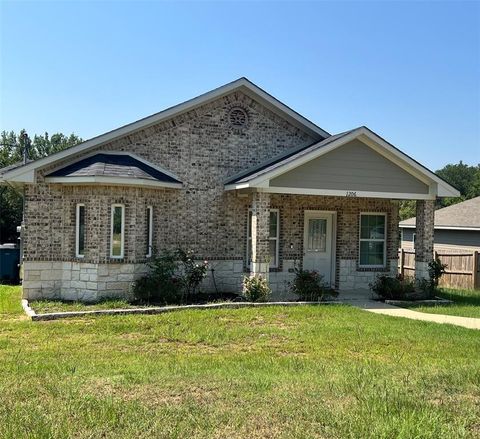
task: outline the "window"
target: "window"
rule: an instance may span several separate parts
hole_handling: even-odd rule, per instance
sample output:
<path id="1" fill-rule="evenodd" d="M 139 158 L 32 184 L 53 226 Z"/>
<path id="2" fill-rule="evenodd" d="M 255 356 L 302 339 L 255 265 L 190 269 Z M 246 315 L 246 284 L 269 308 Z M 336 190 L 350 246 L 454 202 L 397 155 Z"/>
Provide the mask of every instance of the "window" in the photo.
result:
<path id="1" fill-rule="evenodd" d="M 125 210 L 124 205 L 118 204 L 113 204 L 111 210 L 111 237 L 110 256 L 113 258 L 117 258 L 119 259 L 124 257 L 124 230 Z"/>
<path id="2" fill-rule="evenodd" d="M 386 214 L 368 213 L 362 213 L 360 216 L 360 261 L 359 265 L 362 267 L 384 267 L 386 264 Z"/>
<path id="3" fill-rule="evenodd" d="M 279 209 L 271 209 L 270 211 L 269 242 L 270 268 L 278 268 L 279 262 Z M 251 233 L 252 231 L 252 211 L 253 210 L 249 209 L 248 218 L 248 231 L 247 254 L 247 260 L 250 266 L 251 261 L 252 239 Z"/>
<path id="4" fill-rule="evenodd" d="M 151 206 L 147 206 L 146 213 L 146 247 L 147 245 L 146 252 L 146 256 L 147 258 L 152 256 L 153 240 L 153 207 Z"/>
<path id="5" fill-rule="evenodd" d="M 313 250 L 322 252 L 326 252 L 327 230 L 327 219 L 321 218 L 309 218 L 308 221 L 308 228 L 306 248 L 308 250 Z"/>
<path id="6" fill-rule="evenodd" d="M 416 233 L 413 233 L 412 236 L 412 241 L 414 245 L 416 241 Z"/>
<path id="7" fill-rule="evenodd" d="M 83 258 L 85 254 L 85 234 L 86 230 L 85 229 L 85 204 L 76 204 L 76 229 L 75 252 L 75 257 Z"/>

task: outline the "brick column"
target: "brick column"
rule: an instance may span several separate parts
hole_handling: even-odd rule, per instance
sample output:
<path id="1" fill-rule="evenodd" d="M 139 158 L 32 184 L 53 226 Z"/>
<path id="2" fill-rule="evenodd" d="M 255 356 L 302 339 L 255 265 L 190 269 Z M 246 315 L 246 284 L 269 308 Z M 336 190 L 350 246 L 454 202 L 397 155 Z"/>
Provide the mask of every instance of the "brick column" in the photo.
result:
<path id="1" fill-rule="evenodd" d="M 252 241 L 252 252 L 251 257 L 252 261 L 251 272 L 252 275 L 261 275 L 268 280 L 270 260 L 269 259 L 269 236 L 270 206 L 270 194 L 259 192 L 252 193 L 252 225 L 251 235 Z"/>
<path id="2" fill-rule="evenodd" d="M 433 260 L 434 230 L 434 214 L 435 200 L 416 200 L 416 227 L 415 250 L 415 275 L 416 279 L 428 279 L 428 263 Z"/>

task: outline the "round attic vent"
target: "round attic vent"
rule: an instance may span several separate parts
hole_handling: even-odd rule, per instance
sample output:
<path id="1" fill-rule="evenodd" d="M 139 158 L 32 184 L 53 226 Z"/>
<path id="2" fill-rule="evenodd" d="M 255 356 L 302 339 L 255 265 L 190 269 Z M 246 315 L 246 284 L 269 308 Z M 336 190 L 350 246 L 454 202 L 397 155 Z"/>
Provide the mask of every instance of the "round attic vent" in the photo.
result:
<path id="1" fill-rule="evenodd" d="M 229 111 L 228 118 L 230 125 L 235 128 L 242 128 L 246 126 L 248 122 L 248 116 L 246 112 L 246 111 L 241 108 L 237 107 L 234 107 Z"/>

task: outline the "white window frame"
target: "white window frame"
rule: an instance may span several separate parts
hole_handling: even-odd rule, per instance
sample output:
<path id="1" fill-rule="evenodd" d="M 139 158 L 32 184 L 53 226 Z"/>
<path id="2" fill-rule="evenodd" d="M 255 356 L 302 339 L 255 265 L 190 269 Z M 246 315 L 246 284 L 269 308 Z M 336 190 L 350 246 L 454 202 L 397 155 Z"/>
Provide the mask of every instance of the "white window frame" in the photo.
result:
<path id="1" fill-rule="evenodd" d="M 277 216 L 277 228 L 275 237 L 269 237 L 269 241 L 273 240 L 277 242 L 276 249 L 276 256 L 275 258 L 278 263 L 274 264 L 270 263 L 270 268 L 279 268 L 279 250 L 280 220 L 279 209 L 269 209 L 269 212 L 276 212 Z M 247 267 L 251 267 L 249 251 L 249 242 L 252 238 L 250 234 L 251 227 L 250 222 L 250 214 L 253 210 L 249 207 L 247 217 L 247 242 L 246 255 Z"/>
<path id="2" fill-rule="evenodd" d="M 385 268 L 386 266 L 387 238 L 388 240 L 387 231 L 387 213 L 381 212 L 361 212 L 359 216 L 359 237 L 358 260 L 358 264 L 359 268 Z M 361 222 L 362 216 L 385 216 L 384 227 L 384 239 L 373 239 L 361 238 Z M 361 242 L 383 242 L 383 264 L 379 265 L 361 265 Z"/>
<path id="3" fill-rule="evenodd" d="M 75 229 L 75 256 L 78 258 L 84 258 L 86 254 L 80 254 L 80 208 L 83 207 L 85 211 L 85 216 L 86 214 L 86 208 L 84 203 L 78 203 L 76 204 Z M 86 233 L 86 227 L 83 232 Z M 85 223 L 86 221 L 86 215 L 85 217 Z M 85 247 L 83 251 L 85 252 Z M 84 236 L 84 240 L 85 242 L 85 238 Z"/>
<path id="4" fill-rule="evenodd" d="M 124 257 L 125 229 L 125 204 L 111 204 L 111 219 L 110 242 L 110 258 L 115 259 L 123 259 Z M 114 220 L 114 212 L 117 207 L 121 208 L 122 215 L 121 234 L 121 255 L 113 255 L 113 242 Z"/>
<path id="5" fill-rule="evenodd" d="M 153 207 L 154 206 L 148 205 L 146 209 L 148 213 L 147 225 L 148 229 L 147 246 L 147 251 L 148 249 L 146 256 L 148 258 L 152 257 L 153 239 Z"/>

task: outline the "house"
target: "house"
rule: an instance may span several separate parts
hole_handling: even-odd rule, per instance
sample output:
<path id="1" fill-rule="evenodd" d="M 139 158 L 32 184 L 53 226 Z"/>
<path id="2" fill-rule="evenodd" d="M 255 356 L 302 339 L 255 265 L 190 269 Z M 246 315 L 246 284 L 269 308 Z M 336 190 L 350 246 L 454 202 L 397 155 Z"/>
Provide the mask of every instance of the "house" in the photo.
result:
<path id="1" fill-rule="evenodd" d="M 458 191 L 364 125 L 333 136 L 243 77 L 191 100 L 99 136 L 53 155 L 1 172 L 1 181 L 24 192 L 25 204 L 23 231 L 23 293 L 26 298 L 58 298 L 90 301 L 127 294 L 132 281 L 143 272 L 153 250 L 180 248 L 194 250 L 198 258 L 209 260 L 215 271 L 205 279 L 204 290 L 214 289 L 213 276 L 220 291 L 240 291 L 244 274 L 268 277 L 275 298 L 286 298 L 294 266 L 320 271 L 327 283 L 340 290 L 364 288 L 380 273 L 396 273 L 398 241 L 398 200 L 417 200 L 417 276 L 425 276 L 428 261 L 432 259 L 434 202 L 437 197 L 458 196 Z"/>
<path id="2" fill-rule="evenodd" d="M 460 252 L 480 250 L 480 196 L 469 200 L 440 209 L 436 210 L 434 216 L 434 246 L 435 250 L 439 251 Z M 415 217 L 400 222 L 401 238 L 401 247 L 405 249 L 413 249 L 417 237 L 416 228 L 416 218 Z"/>

